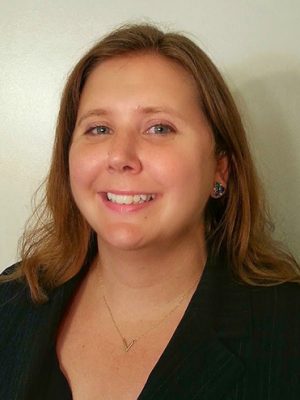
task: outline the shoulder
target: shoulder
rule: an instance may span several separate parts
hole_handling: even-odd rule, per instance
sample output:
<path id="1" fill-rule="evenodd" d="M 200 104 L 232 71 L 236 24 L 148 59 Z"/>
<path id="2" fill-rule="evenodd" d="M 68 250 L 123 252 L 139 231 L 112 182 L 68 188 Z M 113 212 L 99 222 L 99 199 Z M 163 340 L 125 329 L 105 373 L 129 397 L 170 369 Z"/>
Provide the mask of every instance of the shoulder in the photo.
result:
<path id="1" fill-rule="evenodd" d="M 278 314 L 287 315 L 285 316 L 289 317 L 291 311 L 300 311 L 300 283 L 295 283 L 288 282 L 272 286 L 253 286 L 250 291 L 251 295 L 252 303 L 254 309 L 259 310 L 257 309 L 268 310 L 270 314 L 272 310 Z"/>
<path id="2" fill-rule="evenodd" d="M 282 382 L 289 382 L 290 388 L 296 392 L 300 387 L 296 388 L 295 383 L 299 382 L 300 372 L 300 347 L 299 343 L 300 331 L 300 285 L 296 283 L 284 283 L 269 287 L 255 287 L 251 288 L 251 338 L 251 356 L 255 363 L 258 372 L 262 377 L 268 370 L 269 378 L 273 381 L 274 388 L 278 384 L 284 386 L 283 391 L 286 392 L 286 388 Z"/>
<path id="3" fill-rule="evenodd" d="M 274 320 L 274 324 L 288 324 L 293 320 L 294 325 L 298 327 L 300 334 L 300 284 L 288 282 L 271 286 L 248 286 L 248 291 L 250 295 L 250 303 L 252 314 L 252 318 L 254 322 L 257 321 L 261 323 L 265 320 L 270 321 Z"/>
<path id="4" fill-rule="evenodd" d="M 22 301 L 21 299 L 28 296 L 28 288 L 25 279 L 21 279 L 21 278 L 8 281 L 1 281 L 1 278 L 7 277 L 17 271 L 21 263 L 17 263 L 7 268 L 1 273 L 0 278 L 0 313 L 2 313 L 3 307 L 8 306 L 17 301 Z"/>
<path id="5" fill-rule="evenodd" d="M 222 303 L 219 308 L 221 310 L 228 308 L 231 313 L 233 309 L 235 317 L 240 319 L 244 316 L 245 323 L 247 321 L 250 335 L 255 343 L 268 343 L 276 342 L 283 347 L 294 344 L 300 357 L 300 346 L 298 345 L 300 334 L 300 284 L 289 282 L 268 286 L 250 285 L 235 279 L 224 280 L 224 284 L 227 288 L 224 292 L 222 299 Z M 226 306 L 227 302 L 230 305 Z"/>
<path id="6" fill-rule="evenodd" d="M 30 297 L 30 292 L 24 279 L 16 279 L 8 281 L 1 281 L 1 278 L 6 275 L 12 274 L 20 265 L 16 264 L 3 271 L 0 278 L 0 318 L 1 322 L 0 327 L 0 350 L 1 359 L 9 351 L 7 350 L 15 347 L 17 342 L 22 342 L 25 334 L 23 327 L 25 321 L 30 319 L 32 304 Z"/>
<path id="7" fill-rule="evenodd" d="M 29 339 L 39 331 L 43 335 L 55 326 L 60 316 L 64 309 L 63 307 L 64 293 L 63 286 L 59 287 L 50 294 L 46 303 L 37 304 L 32 300 L 29 287 L 25 279 L 21 278 L 0 283 L 0 354 L 1 356 L 10 349 L 15 349 L 17 345 L 23 346 L 25 342 L 27 343 Z M 18 264 L 9 267 L 0 276 L 12 274 L 18 268 Z"/>
<path id="8" fill-rule="evenodd" d="M 296 364 L 299 369 L 300 349 L 299 343 L 300 331 L 300 284 L 294 283 L 285 283 L 270 287 L 254 287 L 250 289 L 251 297 L 252 333 L 255 340 L 260 343 L 263 347 L 262 351 L 266 351 L 267 346 L 275 346 L 278 357 L 282 360 L 286 358 Z"/>

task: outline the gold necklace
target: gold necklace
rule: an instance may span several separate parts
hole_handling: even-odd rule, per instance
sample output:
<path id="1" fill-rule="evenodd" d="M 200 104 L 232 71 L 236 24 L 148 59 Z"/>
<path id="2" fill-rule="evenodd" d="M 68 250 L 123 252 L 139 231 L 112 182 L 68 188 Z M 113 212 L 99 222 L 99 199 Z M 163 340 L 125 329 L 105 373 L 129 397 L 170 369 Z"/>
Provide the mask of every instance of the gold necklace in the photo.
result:
<path id="1" fill-rule="evenodd" d="M 122 341 L 124 348 L 124 352 L 128 352 L 136 342 L 158 326 L 170 316 L 181 304 L 190 291 L 195 288 L 195 287 L 199 282 L 200 278 L 198 278 L 196 283 L 181 295 L 177 304 L 161 319 L 155 324 L 153 325 L 146 331 L 142 334 L 138 336 L 130 341 L 126 340 L 126 339 L 123 335 L 114 317 L 111 309 L 108 303 L 104 294 L 103 295 L 103 299 L 106 306 L 109 312 L 110 316 L 117 331 Z M 103 289 L 103 284 L 101 280 L 101 285 Z"/>

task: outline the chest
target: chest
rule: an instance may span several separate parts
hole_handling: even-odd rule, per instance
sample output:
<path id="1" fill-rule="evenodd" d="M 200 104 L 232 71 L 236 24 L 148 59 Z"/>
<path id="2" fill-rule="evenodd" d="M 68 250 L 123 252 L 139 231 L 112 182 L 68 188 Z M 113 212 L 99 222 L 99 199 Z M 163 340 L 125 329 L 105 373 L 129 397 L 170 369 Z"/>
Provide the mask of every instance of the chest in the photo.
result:
<path id="1" fill-rule="evenodd" d="M 144 386 L 151 371 L 155 367 L 156 360 L 153 354 L 149 357 L 130 357 L 130 360 L 125 360 L 118 356 L 109 352 L 110 345 L 108 349 L 100 351 L 98 347 L 92 354 L 92 348 L 89 355 L 87 352 L 80 351 L 77 355 L 71 354 L 66 349 L 57 356 L 60 358 L 61 367 L 69 383 L 73 396 L 74 400 L 92 399 L 119 400 L 130 400 L 137 399 Z"/>
<path id="2" fill-rule="evenodd" d="M 121 338 L 111 320 L 103 318 L 96 320 L 87 316 L 85 320 L 82 313 L 71 312 L 64 321 L 60 328 L 57 340 L 56 350 L 61 369 L 68 381 L 74 400 L 102 400 L 136 400 L 144 387 L 148 378 L 168 344 L 179 322 L 181 315 L 175 315 L 160 328 L 138 339 L 129 350 L 125 351 Z"/>

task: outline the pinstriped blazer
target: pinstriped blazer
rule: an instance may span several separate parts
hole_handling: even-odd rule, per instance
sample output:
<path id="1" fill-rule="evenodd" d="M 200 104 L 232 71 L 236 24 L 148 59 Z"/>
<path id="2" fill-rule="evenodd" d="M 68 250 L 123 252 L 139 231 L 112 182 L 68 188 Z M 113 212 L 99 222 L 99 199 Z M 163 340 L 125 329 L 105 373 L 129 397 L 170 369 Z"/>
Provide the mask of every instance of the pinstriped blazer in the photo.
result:
<path id="1" fill-rule="evenodd" d="M 180 323 L 158 362 L 150 374 L 137 400 L 300 400 L 300 285 L 289 283 L 271 287 L 255 287 L 239 284 L 233 278 L 229 267 L 220 259 L 210 259 L 207 263 L 200 282 Z M 51 292 L 49 301 L 42 305 L 34 305 L 31 301 L 27 287 L 21 281 L 0 284 L 0 400 L 42 400 L 50 398 L 44 391 L 47 386 L 44 379 L 52 371 L 47 371 L 48 365 L 49 353 L 55 349 L 55 337 L 60 320 L 70 300 L 87 269 L 84 267 L 75 277 Z M 72 399 L 71 392 L 67 385 L 66 396 L 53 399 Z"/>

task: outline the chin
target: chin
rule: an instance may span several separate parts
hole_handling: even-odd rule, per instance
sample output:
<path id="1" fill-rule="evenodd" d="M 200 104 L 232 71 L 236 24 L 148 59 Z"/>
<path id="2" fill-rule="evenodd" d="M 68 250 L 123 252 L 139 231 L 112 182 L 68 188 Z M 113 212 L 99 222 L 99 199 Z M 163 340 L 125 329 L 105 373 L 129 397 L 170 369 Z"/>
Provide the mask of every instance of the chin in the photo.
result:
<path id="1" fill-rule="evenodd" d="M 116 226 L 110 228 L 105 230 L 105 232 L 98 232 L 98 237 L 101 247 L 101 242 L 105 242 L 108 245 L 121 250 L 136 250 L 140 248 L 145 247 L 145 237 L 143 233 L 138 227 L 130 226 L 123 224 L 123 226 L 116 227 Z"/>

